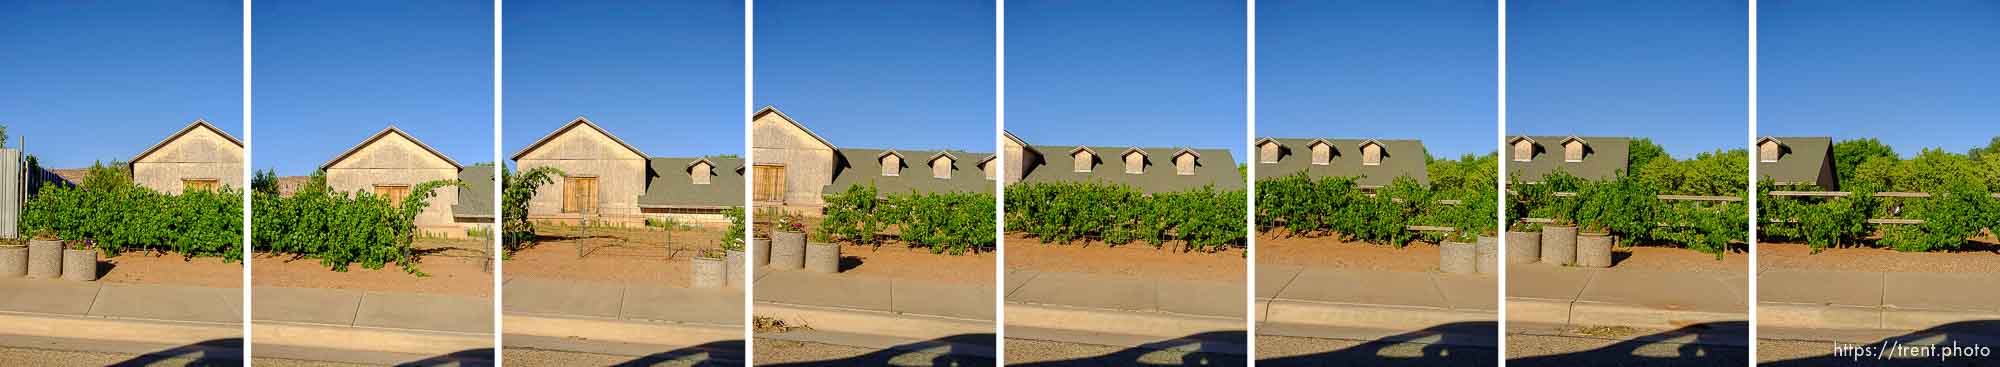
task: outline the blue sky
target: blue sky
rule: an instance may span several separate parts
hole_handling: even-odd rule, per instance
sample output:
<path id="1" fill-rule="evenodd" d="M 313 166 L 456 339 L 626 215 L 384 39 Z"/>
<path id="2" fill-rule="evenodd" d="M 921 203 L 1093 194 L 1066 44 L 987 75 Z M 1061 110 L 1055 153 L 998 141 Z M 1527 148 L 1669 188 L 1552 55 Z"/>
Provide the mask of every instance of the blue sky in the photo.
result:
<path id="1" fill-rule="evenodd" d="M 1519 0 L 1508 2 L 1508 134 L 1625 136 L 1650 138 L 1679 159 L 1718 149 L 1740 149 L 1748 146 L 1748 3 L 1739 0 L 1656 1 L 1543 1 Z"/>
<path id="2" fill-rule="evenodd" d="M 731 0 L 632 2 L 599 0 L 595 1 L 517 1 L 504 3 L 503 160 L 578 116 L 583 115 L 649 155 L 682 157 L 727 154 L 743 155 L 744 84 L 743 3 Z"/>
<path id="3" fill-rule="evenodd" d="M 1489 1 L 1259 1 L 1258 5 L 1258 137 L 1306 137 L 1422 139 L 1432 155 L 1446 158 L 1495 152 L 1497 144 L 1497 4 Z"/>
<path id="4" fill-rule="evenodd" d="M 461 0 L 400 1 L 396 0 L 337 1 L 258 1 L 253 7 L 253 169 L 275 168 L 280 175 L 304 175 L 392 123 L 464 165 L 493 161 L 493 10 L 491 1 Z"/>
<path id="5" fill-rule="evenodd" d="M 772 104 L 837 146 L 908 149 L 958 149 L 990 153 L 998 143 L 994 133 L 995 56 L 994 5 L 991 1 L 762 1 L 755 4 L 754 108 Z"/>
<path id="6" fill-rule="evenodd" d="M 1831 136 L 1840 140 L 1869 137 L 1878 138 L 1907 158 L 1927 147 L 1942 147 L 1953 153 L 1984 146 L 2000 129 L 2000 70 L 1995 69 L 2000 49 L 2000 2 L 1982 1 L 1871 2 L 1766 1 L 1759 6 L 1759 134 L 1782 136 Z"/>
<path id="7" fill-rule="evenodd" d="M 1248 144 L 1246 110 L 1246 5 L 1238 1 L 1034 1 L 1009 1 L 1007 11 L 1006 128 L 1032 145 L 1179 146 L 1229 149 L 1237 162 L 1245 160 L 1243 149 Z"/>
<path id="8" fill-rule="evenodd" d="M 29 149 L 47 168 L 82 168 L 96 161 L 127 160 L 194 121 L 203 118 L 241 139 L 242 127 L 242 9 L 240 0 L 167 2 L 0 1 L 0 45 L 6 45 L 0 60 L 0 125 L 7 126 L 8 147 L 17 147 L 21 136 L 28 138 Z"/>

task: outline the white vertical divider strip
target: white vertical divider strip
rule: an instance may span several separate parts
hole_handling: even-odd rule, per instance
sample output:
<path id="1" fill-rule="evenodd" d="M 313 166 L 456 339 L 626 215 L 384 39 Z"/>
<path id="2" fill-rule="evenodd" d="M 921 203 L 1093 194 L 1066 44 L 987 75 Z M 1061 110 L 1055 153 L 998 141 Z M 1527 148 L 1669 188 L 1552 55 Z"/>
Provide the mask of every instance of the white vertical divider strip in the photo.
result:
<path id="1" fill-rule="evenodd" d="M 1496 218 L 1503 232 L 1499 239 L 1500 245 L 1497 282 L 1496 323 L 1496 351 L 1496 365 L 1504 365 L 1507 357 L 1507 301 L 1507 270 L 1509 266 L 1506 257 L 1507 246 L 1505 232 L 1506 226 L 1504 214 L 1507 200 L 1505 185 L 1509 177 L 1504 161 L 1498 163 L 1498 178 L 1494 184 L 1498 187 L 1497 204 Z M 1504 152 L 1505 147 L 1502 141 L 1506 139 L 1507 113 L 1507 4 L 1506 0 L 1497 0 L 1496 13 L 1496 40 L 1498 47 L 1496 47 L 1496 137 L 1494 141 L 1496 152 Z"/>
<path id="2" fill-rule="evenodd" d="M 754 10 L 755 0 L 745 0 L 743 6 L 743 88 L 744 92 L 742 110 L 743 146 L 744 160 L 753 166 L 757 162 L 754 155 L 752 118 L 754 114 L 754 76 Z M 744 282 L 742 305 L 742 310 L 744 323 L 742 333 L 744 360 L 746 366 L 754 365 L 754 343 L 752 322 L 754 324 L 754 282 Z M 749 244 L 753 241 L 755 219 L 752 205 L 752 192 L 755 187 L 755 174 L 745 176 L 745 190 L 743 190 L 743 201 L 745 228 L 742 243 Z M 735 265 L 748 267 L 748 260 L 756 257 L 755 246 L 745 246 L 745 263 Z"/>
<path id="3" fill-rule="evenodd" d="M 492 157 L 494 164 L 492 203 L 494 213 L 491 248 L 497 250 L 490 254 L 493 280 L 492 323 L 494 351 L 493 356 L 495 365 L 504 365 L 504 347 L 503 342 L 504 330 L 503 285 L 504 263 L 501 257 L 505 250 L 500 243 L 504 233 L 502 191 L 502 178 L 498 171 L 503 169 L 505 162 L 501 161 L 501 149 L 503 118 L 503 30 L 503 0 L 493 0 L 493 89 Z"/>
<path id="4" fill-rule="evenodd" d="M 1245 180 L 1250 182 L 1246 186 L 1246 211 L 1245 215 L 1246 243 L 1246 278 L 1247 285 L 1244 296 L 1246 310 L 1245 327 L 1245 357 L 1253 367 L 1256 360 L 1256 301 L 1256 235 L 1255 231 L 1256 193 L 1254 178 L 1257 168 L 1255 164 L 1249 164 Z M 1243 143 L 1247 153 L 1254 155 L 1256 148 L 1252 145 L 1256 138 L 1256 0 L 1246 0 L 1245 55 L 1245 139 Z"/>
<path id="5" fill-rule="evenodd" d="M 243 177 L 247 180 L 254 177 L 254 150 L 252 102 L 252 0 L 242 0 L 242 61 L 242 96 L 243 141 L 246 161 L 243 167 Z M 247 365 L 253 364 L 250 354 L 253 348 L 251 328 L 253 295 L 251 283 L 253 246 L 251 231 L 252 215 L 252 190 L 245 189 L 242 198 L 242 262 L 242 314 L 241 326 L 243 338 L 241 345 L 243 355 L 241 360 Z M 250 188 L 246 181 L 242 187 Z"/>
<path id="6" fill-rule="evenodd" d="M 1005 0 L 996 0 L 995 7 L 994 39 L 995 45 L 995 103 L 994 152 L 999 158 L 995 159 L 998 179 L 994 180 L 996 206 L 995 217 L 996 223 L 995 240 L 995 279 L 1003 280 L 995 283 L 994 301 L 995 355 L 996 364 L 1005 365 L 1005 287 L 1004 287 L 1006 250 L 1004 233 L 1006 232 L 1004 219 L 1005 207 L 1005 187 L 1009 163 L 1005 157 L 1004 139 L 1005 123 Z"/>
<path id="7" fill-rule="evenodd" d="M 1748 187 L 1746 193 L 1749 193 L 1746 210 L 1750 211 L 1747 222 L 1749 238 L 1747 238 L 1749 263 L 1746 300 L 1750 325 L 1748 332 L 1749 361 L 1757 361 L 1757 313 L 1758 303 L 1756 298 L 1758 286 L 1755 275 L 1758 262 L 1756 246 L 1758 235 L 1758 195 L 1758 169 L 1755 155 L 1746 155 L 1749 172 Z M 1746 148 L 1754 145 L 1757 138 L 1758 120 L 1758 1 L 1752 0 L 1748 2 L 1747 77 L 1747 119 Z"/>

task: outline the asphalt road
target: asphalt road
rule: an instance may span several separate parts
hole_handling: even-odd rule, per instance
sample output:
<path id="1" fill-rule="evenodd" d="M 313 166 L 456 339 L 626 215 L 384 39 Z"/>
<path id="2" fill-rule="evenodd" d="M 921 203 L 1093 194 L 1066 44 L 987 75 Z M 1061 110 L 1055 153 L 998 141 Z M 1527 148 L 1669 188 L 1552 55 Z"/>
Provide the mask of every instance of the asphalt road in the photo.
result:
<path id="1" fill-rule="evenodd" d="M 1247 356 L 1238 355 L 1145 349 L 1009 338 L 1005 342 L 1006 360 L 1010 366 L 1024 365 L 1033 366 L 1196 366 L 1244 366 L 1248 364 Z"/>
<path id="2" fill-rule="evenodd" d="M 1494 366 L 1498 364 L 1498 353 L 1494 348 L 1408 342 L 1384 342 L 1259 335 L 1256 340 L 1259 366 Z"/>
<path id="3" fill-rule="evenodd" d="M 104 366 L 124 363 L 123 366 L 241 366 L 243 361 L 237 359 L 225 360 L 211 360 L 205 361 L 187 357 L 167 358 L 129 354 L 69 351 L 4 347 L 0 347 L 0 366 Z"/>
<path id="4" fill-rule="evenodd" d="M 1606 338 L 1582 336 L 1561 336 L 1509 334 L 1506 340 L 1508 355 L 1507 366 L 1588 366 L 1607 365 L 1630 366 L 1743 366 L 1748 364 L 1749 353 L 1747 348 L 1671 341 L 1641 341 L 1624 338 Z"/>
<path id="5" fill-rule="evenodd" d="M 754 360 L 758 366 L 901 366 L 922 367 L 945 366 L 992 366 L 996 362 L 990 359 L 950 355 L 920 351 L 881 350 L 826 344 L 763 338 L 756 338 L 754 342 Z"/>

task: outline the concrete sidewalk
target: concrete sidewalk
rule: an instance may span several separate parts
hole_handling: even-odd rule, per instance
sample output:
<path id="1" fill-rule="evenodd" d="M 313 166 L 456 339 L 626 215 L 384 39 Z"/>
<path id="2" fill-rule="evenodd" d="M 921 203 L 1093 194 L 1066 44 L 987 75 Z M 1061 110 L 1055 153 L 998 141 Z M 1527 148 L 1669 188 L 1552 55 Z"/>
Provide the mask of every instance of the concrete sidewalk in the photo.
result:
<path id="1" fill-rule="evenodd" d="M 158 349 L 205 345 L 240 345 L 243 297 L 241 288 L 218 288 L 144 284 L 130 284 L 13 278 L 0 280 L 0 325 L 8 326 L 1 333 L 30 339 L 75 340 L 75 350 L 97 351 L 101 347 L 123 350 Z M 43 343 L 27 347 L 65 349 L 65 343 Z M 21 338 L 7 338 L 2 340 L 26 340 Z"/>
<path id="2" fill-rule="evenodd" d="M 1692 325 L 1714 323 L 1747 323 L 1747 274 L 1727 274 L 1599 269 L 1554 266 L 1545 264 L 1514 264 L 1508 266 L 1507 295 L 1509 323 L 1561 326 L 1621 326 L 1656 329 L 1675 329 Z"/>
<path id="3" fill-rule="evenodd" d="M 1282 265 L 1260 265 L 1257 270 L 1256 310 L 1260 334 L 1305 337 L 1365 340 L 1376 340 L 1421 330 L 1438 331 L 1453 334 L 1449 342 L 1491 347 L 1497 342 L 1497 308 L 1498 278 L 1490 275 L 1459 275 L 1424 272 L 1361 271 L 1310 268 Z"/>
<path id="4" fill-rule="evenodd" d="M 648 355 L 699 346 L 704 348 L 735 343 L 739 351 L 717 350 L 708 352 L 740 357 L 744 323 L 742 290 L 732 288 L 696 289 L 533 278 L 511 278 L 503 286 L 503 345 L 602 353 L 601 347 L 580 345 L 575 350 L 546 342 L 550 340 L 568 340 L 580 343 L 600 342 L 607 345 L 618 345 L 629 354 Z"/>
<path id="5" fill-rule="evenodd" d="M 755 270 L 754 316 L 779 319 L 790 325 L 802 325 L 821 332 L 816 334 L 760 333 L 756 337 L 834 344 L 865 348 L 890 349 L 947 342 L 954 353 L 992 358 L 996 344 L 992 287 L 954 283 L 759 268 Z"/>
<path id="6" fill-rule="evenodd" d="M 1246 307 L 1243 301 L 1248 286 L 1240 282 L 1132 278 L 1091 274 L 1009 270 L 1004 280 L 1006 323 L 1009 337 L 1104 345 L 1140 347 L 1170 345 L 1174 348 L 1223 353 L 1244 354 L 1247 341 Z"/>
<path id="7" fill-rule="evenodd" d="M 254 357 L 381 363 L 413 357 L 433 359 L 445 356 L 452 360 L 490 361 L 493 344 L 493 307 L 491 298 L 315 288 L 257 287 L 253 291 L 252 329 Z"/>
<path id="8" fill-rule="evenodd" d="M 1981 321 L 2000 325 L 2000 292 L 1992 291 L 2000 286 L 2000 274 L 1847 272 L 1834 271 L 1771 270 L 1759 273 L 1758 315 L 1760 328 L 1840 329 L 1845 330 L 1921 330 L 1959 323 Z M 2000 330 L 1989 330 L 1995 336 L 2000 336 Z"/>

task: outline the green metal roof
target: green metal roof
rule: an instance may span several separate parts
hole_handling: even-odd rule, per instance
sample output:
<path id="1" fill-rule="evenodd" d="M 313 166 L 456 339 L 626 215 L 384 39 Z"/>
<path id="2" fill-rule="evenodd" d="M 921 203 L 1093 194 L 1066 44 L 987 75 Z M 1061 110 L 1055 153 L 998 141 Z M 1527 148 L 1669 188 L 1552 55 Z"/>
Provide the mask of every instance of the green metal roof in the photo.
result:
<path id="1" fill-rule="evenodd" d="M 995 181 L 987 179 L 977 164 L 993 154 L 950 150 L 894 150 L 859 148 L 841 148 L 836 150 L 834 166 L 834 180 L 824 189 L 825 194 L 837 194 L 854 185 L 875 185 L 879 195 L 912 193 L 969 192 L 993 193 Z M 949 154 L 953 166 L 950 178 L 935 178 L 931 173 L 930 160 L 940 154 Z M 896 176 L 883 176 L 879 157 L 892 152 L 901 157 L 902 166 Z"/>
<path id="2" fill-rule="evenodd" d="M 496 166 L 490 163 L 481 163 L 466 168 L 460 171 L 459 178 L 465 184 L 458 189 L 458 203 L 451 207 L 452 212 L 455 217 L 477 218 L 492 218 L 494 205 L 494 178 L 497 170 Z"/>
<path id="3" fill-rule="evenodd" d="M 742 158 L 694 157 L 654 157 L 649 159 L 647 191 L 638 198 L 638 205 L 642 208 L 710 208 L 741 207 L 744 200 L 744 166 Z M 705 160 L 712 165 L 710 184 L 694 184 L 690 175 L 693 164 Z"/>
<path id="4" fill-rule="evenodd" d="M 1409 177 L 1428 186 L 1427 162 L 1429 154 L 1420 140 L 1280 138 L 1267 138 L 1258 140 L 1259 150 L 1266 141 L 1275 142 L 1280 146 L 1277 162 L 1263 163 L 1264 158 L 1253 153 L 1254 170 L 1258 179 L 1281 177 L 1304 172 L 1311 178 L 1334 177 L 1357 177 L 1356 184 L 1364 186 L 1386 186 L 1398 177 Z M 1363 165 L 1360 147 L 1369 140 L 1383 145 L 1383 156 L 1379 165 Z M 1311 146 L 1322 140 L 1331 146 L 1331 155 L 1327 165 L 1312 164 Z"/>
<path id="5" fill-rule="evenodd" d="M 1837 180 L 1833 171 L 1832 142 L 1831 137 L 1767 137 L 1757 141 L 1760 146 L 1766 140 L 1774 139 L 1780 143 L 1780 154 L 1776 162 L 1765 162 L 1760 158 L 1757 164 L 1758 171 L 1763 178 L 1768 178 L 1780 185 L 1815 185 L 1830 190 L 1837 190 Z M 1757 154 L 1758 149 L 1752 149 L 1753 154 Z"/>
<path id="6" fill-rule="evenodd" d="M 1516 161 L 1512 143 L 1523 136 L 1508 136 L 1504 142 L 1503 154 L 1508 174 L 1519 182 L 1539 182 L 1543 176 L 1561 169 L 1580 178 L 1598 180 L 1611 179 L 1628 168 L 1630 139 L 1625 137 L 1531 136 L 1525 136 L 1536 144 L 1535 152 L 1529 161 Z M 1561 143 L 1571 138 L 1581 139 L 1586 149 L 1580 162 L 1566 162 Z"/>
<path id="7" fill-rule="evenodd" d="M 1209 185 L 1220 191 L 1243 190 L 1247 180 L 1237 170 L 1235 159 L 1227 149 L 1203 149 L 1162 147 L 1135 147 L 1031 145 L 1027 147 L 1036 151 L 1043 157 L 1042 162 L 1028 162 L 1021 182 L 1097 182 L 1129 186 L 1146 193 L 1190 191 Z M 1096 153 L 1097 161 L 1090 172 L 1075 172 L 1071 165 L 1071 151 L 1085 148 Z M 1184 149 L 1198 155 L 1196 167 L 1192 175 L 1178 175 L 1170 159 Z M 1125 173 L 1122 154 L 1134 149 L 1147 153 L 1146 167 L 1141 174 Z"/>

